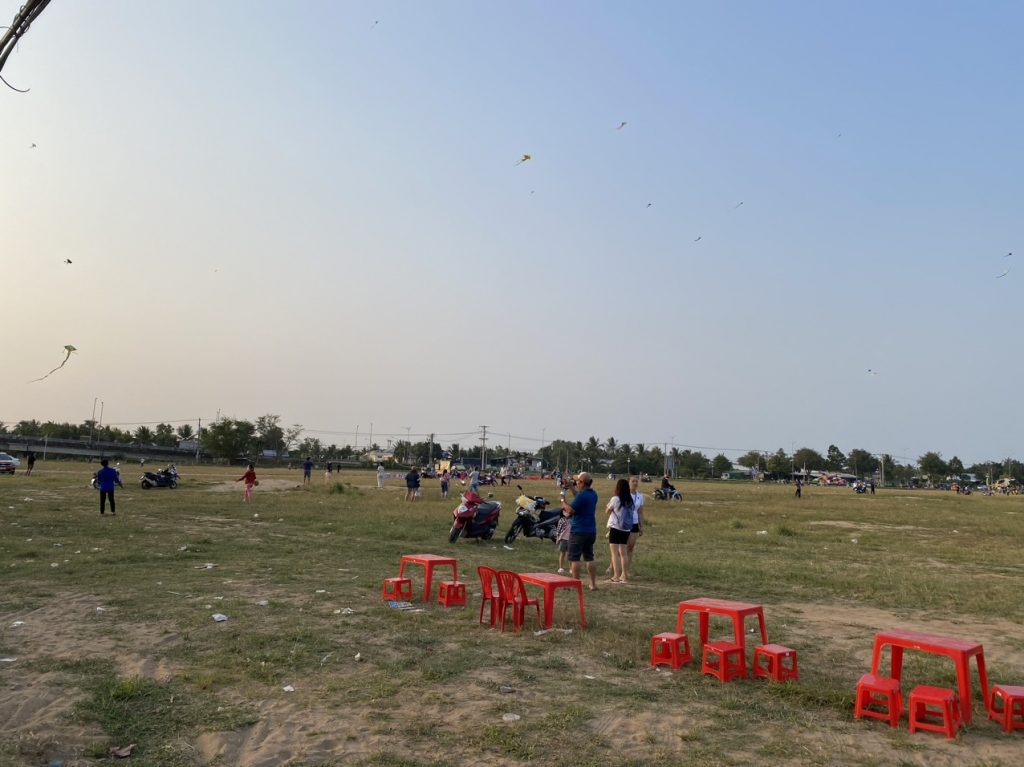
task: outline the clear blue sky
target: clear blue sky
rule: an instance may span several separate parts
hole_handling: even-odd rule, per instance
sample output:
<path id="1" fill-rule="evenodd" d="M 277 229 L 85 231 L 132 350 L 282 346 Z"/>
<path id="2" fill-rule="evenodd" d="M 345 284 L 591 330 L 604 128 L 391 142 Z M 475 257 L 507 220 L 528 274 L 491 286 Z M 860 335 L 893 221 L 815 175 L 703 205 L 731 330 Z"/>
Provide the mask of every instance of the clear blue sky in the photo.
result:
<path id="1" fill-rule="evenodd" d="M 1024 113 L 1019 46 L 1024 10 L 1020 3 L 572 2 L 204 3 L 59 0 L 44 11 L 2 73 L 28 95 L 0 89 L 0 319 L 4 328 L 2 419 L 86 420 L 98 396 L 109 424 L 279 412 L 285 422 L 340 432 L 326 441 L 344 443 L 357 424 L 383 434 L 471 432 L 484 423 L 525 449 L 555 437 L 750 449 L 856 447 L 914 458 L 929 449 L 970 462 L 1019 455 L 1023 243 Z M 27 384 L 59 362 L 67 342 L 80 349 L 64 369 L 42 383 Z"/>

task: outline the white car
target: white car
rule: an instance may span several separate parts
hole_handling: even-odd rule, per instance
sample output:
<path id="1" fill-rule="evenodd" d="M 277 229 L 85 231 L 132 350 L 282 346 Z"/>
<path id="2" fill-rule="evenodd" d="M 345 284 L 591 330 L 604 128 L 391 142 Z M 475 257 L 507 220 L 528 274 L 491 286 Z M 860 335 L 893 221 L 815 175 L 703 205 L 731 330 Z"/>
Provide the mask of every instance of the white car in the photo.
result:
<path id="1" fill-rule="evenodd" d="M 0 473 L 8 473 L 13 475 L 20 466 L 20 460 L 17 458 L 6 453 L 0 452 Z"/>

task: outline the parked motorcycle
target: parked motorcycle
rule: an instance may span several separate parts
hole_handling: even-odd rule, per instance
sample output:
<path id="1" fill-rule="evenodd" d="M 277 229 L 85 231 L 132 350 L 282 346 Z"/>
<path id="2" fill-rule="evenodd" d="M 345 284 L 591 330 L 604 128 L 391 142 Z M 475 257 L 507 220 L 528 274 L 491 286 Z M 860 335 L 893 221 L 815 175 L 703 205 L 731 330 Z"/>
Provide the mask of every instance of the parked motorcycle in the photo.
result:
<path id="1" fill-rule="evenodd" d="M 449 542 L 454 543 L 461 537 L 483 540 L 490 540 L 498 524 L 501 508 L 500 502 L 485 500 L 475 493 L 467 491 L 462 494 L 462 503 L 453 510 L 453 524 L 449 534 Z"/>
<path id="2" fill-rule="evenodd" d="M 536 537 L 555 541 L 555 532 L 561 513 L 561 509 L 547 510 L 550 502 L 540 496 L 529 496 L 525 494 L 522 487 L 517 485 L 521 494 L 516 500 L 516 517 L 505 537 L 505 544 L 511 544 L 521 532 L 526 537 Z"/>
<path id="3" fill-rule="evenodd" d="M 656 500 L 669 500 L 682 501 L 682 494 L 671 485 L 666 488 L 657 488 L 652 491 L 652 497 Z"/>
<path id="4" fill-rule="evenodd" d="M 154 472 L 145 472 L 141 479 L 140 484 L 142 489 L 150 489 L 156 487 L 168 487 L 175 490 L 180 476 L 173 465 L 165 469 Z"/>

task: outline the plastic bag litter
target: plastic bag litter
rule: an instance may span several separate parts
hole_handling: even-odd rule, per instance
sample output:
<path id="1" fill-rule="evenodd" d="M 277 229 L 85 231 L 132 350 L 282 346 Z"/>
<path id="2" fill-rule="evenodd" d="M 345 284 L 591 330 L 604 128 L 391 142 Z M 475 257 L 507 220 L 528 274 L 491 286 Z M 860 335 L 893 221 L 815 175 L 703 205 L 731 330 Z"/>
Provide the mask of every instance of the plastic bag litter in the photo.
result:
<path id="1" fill-rule="evenodd" d="M 294 692 L 295 688 L 291 685 L 286 685 L 282 688 L 284 692 Z"/>
<path id="2" fill-rule="evenodd" d="M 223 622 L 228 620 L 228 616 L 220 613 L 216 613 L 212 615 L 213 620 L 217 622 Z"/>
<path id="3" fill-rule="evenodd" d="M 502 715 L 502 720 L 506 722 L 513 722 L 518 721 L 522 718 L 520 715 L 513 713 L 506 713 Z"/>
<path id="4" fill-rule="evenodd" d="M 131 756 L 132 751 L 137 745 L 133 743 L 126 746 L 118 748 L 115 747 L 110 749 L 110 756 L 117 758 L 127 758 Z"/>

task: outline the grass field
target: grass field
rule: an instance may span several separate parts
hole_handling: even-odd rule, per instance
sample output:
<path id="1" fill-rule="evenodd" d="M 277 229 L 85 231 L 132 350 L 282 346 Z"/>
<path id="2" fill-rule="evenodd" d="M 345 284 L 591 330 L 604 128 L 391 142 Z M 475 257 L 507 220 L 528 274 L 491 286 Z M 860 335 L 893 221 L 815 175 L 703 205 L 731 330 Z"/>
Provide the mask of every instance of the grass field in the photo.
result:
<path id="1" fill-rule="evenodd" d="M 185 467 L 179 489 L 140 490 L 127 469 L 116 517 L 100 517 L 86 464 L 38 464 L 35 477 L 0 477 L 0 659 L 0 708 L 0 765 L 103 765 L 111 748 L 134 743 L 133 765 L 517 765 L 529 762 L 546 765 L 1020 765 L 1024 735 L 1007 736 L 986 718 L 975 675 L 975 722 L 955 740 L 851 718 L 855 680 L 869 668 L 874 632 L 891 627 L 913 628 L 983 642 L 992 682 L 1024 685 L 1024 498 L 894 490 L 863 497 L 841 488 L 808 488 L 798 501 L 787 486 L 682 482 L 683 503 L 648 502 L 648 528 L 639 545 L 634 584 L 606 585 L 586 597 L 588 629 L 576 626 L 573 602 L 560 592 L 554 620 L 572 632 L 500 634 L 477 623 L 477 564 L 522 571 L 555 570 L 558 557 L 551 543 L 519 539 L 510 552 L 499 541 L 446 543 L 454 500 L 441 501 L 435 480 L 425 482 L 423 501 L 406 505 L 399 480 L 377 492 L 372 473 L 342 473 L 340 482 L 299 487 L 300 472 L 263 471 L 254 504 L 242 504 L 240 485 L 225 488 L 242 471 Z M 783 686 L 750 680 L 721 685 L 692 666 L 673 672 L 648 668 L 650 636 L 674 628 L 677 601 L 699 595 L 763 603 L 771 640 L 799 649 L 801 681 Z M 455 553 L 472 597 L 468 609 L 391 610 L 380 601 L 381 580 L 396 573 L 402 553 Z M 916 684 L 955 685 L 951 663 L 909 652 L 904 665 L 903 691 Z M 493 488 L 505 507 L 499 534 L 512 522 L 513 488 Z M 526 490 L 554 496 L 551 484 L 536 482 Z M 713 619 L 712 635 L 728 637 L 730 627 Z M 612 483 L 599 480 L 595 489 L 607 501 Z M 600 571 L 608 564 L 607 547 L 598 549 Z"/>

